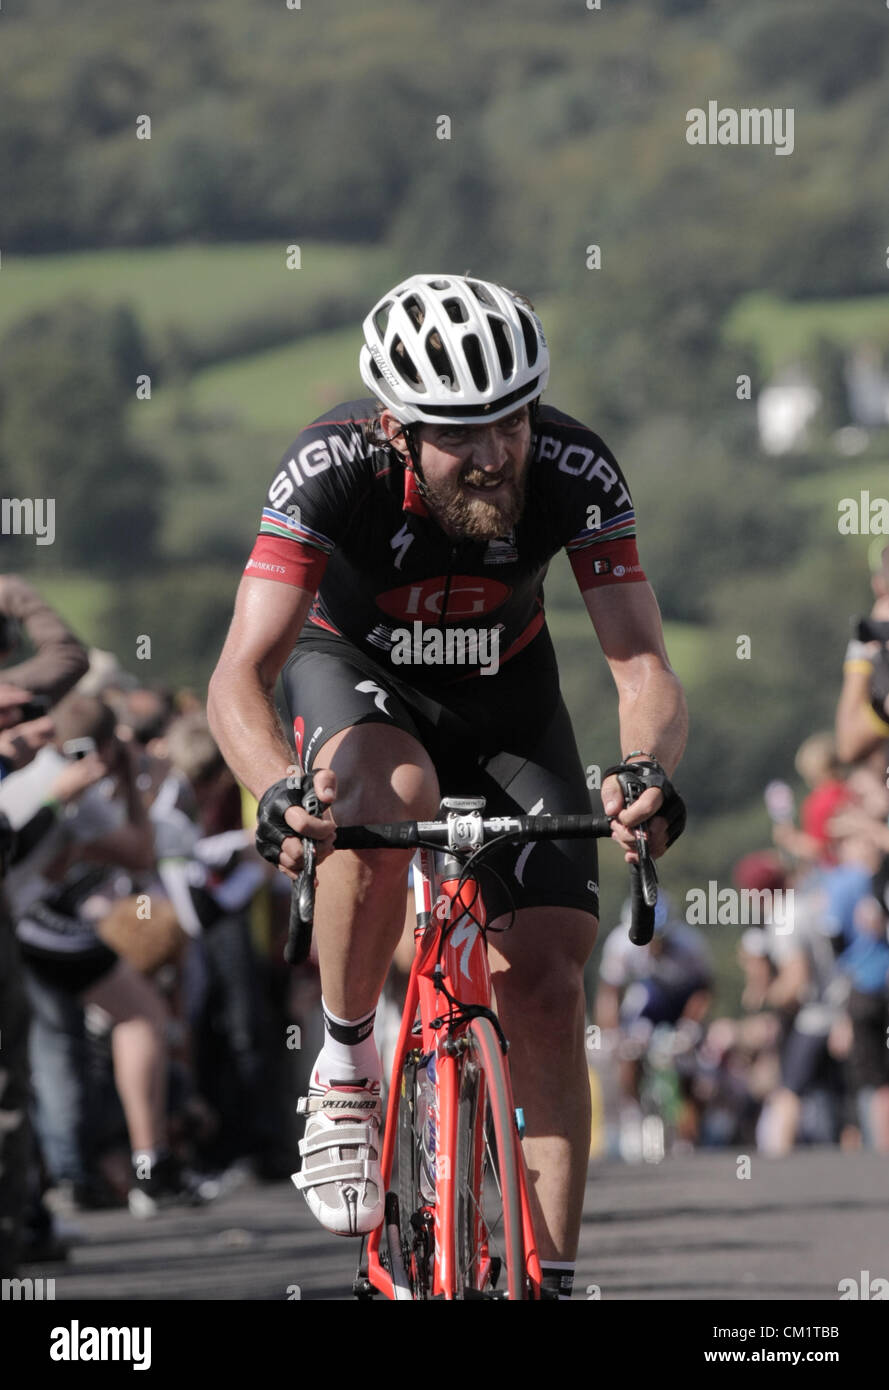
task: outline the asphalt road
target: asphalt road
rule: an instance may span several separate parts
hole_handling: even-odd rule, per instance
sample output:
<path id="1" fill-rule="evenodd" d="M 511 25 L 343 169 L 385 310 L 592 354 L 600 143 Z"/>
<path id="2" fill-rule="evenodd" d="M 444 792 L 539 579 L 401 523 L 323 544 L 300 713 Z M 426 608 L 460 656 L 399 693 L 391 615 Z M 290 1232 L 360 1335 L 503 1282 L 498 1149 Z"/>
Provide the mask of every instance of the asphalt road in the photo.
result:
<path id="1" fill-rule="evenodd" d="M 670 1158 L 655 1166 L 628 1167 L 612 1161 L 591 1164 L 574 1297 L 586 1298 L 595 1284 L 603 1300 L 743 1300 L 838 1299 L 838 1281 L 869 1271 L 872 1277 L 889 1278 L 889 1157 L 822 1150 L 801 1152 L 784 1161 L 751 1157 L 750 1178 L 738 1178 L 738 1156 L 733 1150 Z M 204 1209 L 164 1214 L 150 1223 L 135 1222 L 126 1211 L 78 1214 L 76 1221 L 85 1239 L 63 1264 L 26 1267 L 20 1273 L 55 1277 L 55 1299 L 90 1299 L 331 1300 L 349 1297 L 358 1245 L 329 1235 L 314 1223 L 296 1190 L 286 1183 L 267 1186 L 245 1184 Z"/>

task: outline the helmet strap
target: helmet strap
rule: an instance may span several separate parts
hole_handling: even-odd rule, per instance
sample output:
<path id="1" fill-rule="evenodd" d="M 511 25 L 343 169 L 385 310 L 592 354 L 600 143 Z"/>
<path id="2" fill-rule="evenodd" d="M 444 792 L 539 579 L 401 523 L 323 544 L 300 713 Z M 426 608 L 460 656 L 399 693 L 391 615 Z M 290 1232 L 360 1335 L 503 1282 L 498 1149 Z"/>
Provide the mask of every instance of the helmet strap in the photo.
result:
<path id="1" fill-rule="evenodd" d="M 422 473 L 420 458 L 420 449 L 418 439 L 419 426 L 416 422 L 403 426 L 403 436 L 407 444 L 410 458 L 410 465 L 404 465 L 410 468 L 414 475 L 418 491 L 423 498 L 428 497 L 429 491 Z"/>

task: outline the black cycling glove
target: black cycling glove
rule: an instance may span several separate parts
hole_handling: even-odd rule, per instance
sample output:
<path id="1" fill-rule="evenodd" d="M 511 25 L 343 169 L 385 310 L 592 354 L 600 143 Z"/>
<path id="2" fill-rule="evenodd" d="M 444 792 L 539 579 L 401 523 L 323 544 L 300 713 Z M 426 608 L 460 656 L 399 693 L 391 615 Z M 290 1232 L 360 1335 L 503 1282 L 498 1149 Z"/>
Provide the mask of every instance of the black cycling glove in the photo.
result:
<path id="1" fill-rule="evenodd" d="M 279 780 L 266 790 L 258 804 L 256 847 L 262 856 L 277 867 L 283 841 L 298 834 L 286 823 L 285 814 L 291 806 L 300 806 L 313 816 L 321 816 L 323 808 L 315 792 L 311 775 L 306 774 L 298 783 L 291 777 Z"/>
<path id="2" fill-rule="evenodd" d="M 667 823 L 667 844 L 668 848 L 682 834 L 686 824 L 686 809 L 684 801 L 674 787 L 660 763 L 654 757 L 615 764 L 604 771 L 602 782 L 609 776 L 616 775 L 623 791 L 626 805 L 630 805 L 652 786 L 662 791 L 663 803 L 653 815 L 664 817 Z"/>

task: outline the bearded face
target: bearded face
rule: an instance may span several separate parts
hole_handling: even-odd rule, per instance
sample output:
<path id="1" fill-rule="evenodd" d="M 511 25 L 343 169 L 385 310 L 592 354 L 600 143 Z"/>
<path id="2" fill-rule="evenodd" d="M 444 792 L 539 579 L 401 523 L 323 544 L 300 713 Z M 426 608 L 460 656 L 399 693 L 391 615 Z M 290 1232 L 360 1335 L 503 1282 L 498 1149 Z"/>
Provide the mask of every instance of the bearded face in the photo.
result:
<path id="1" fill-rule="evenodd" d="M 512 530 L 522 515 L 526 498 L 530 458 L 531 433 L 528 409 L 524 405 L 513 415 L 489 425 L 469 426 L 424 426 L 421 436 L 421 466 L 428 493 L 425 499 L 430 510 L 445 530 L 456 538 L 483 541 L 503 536 Z"/>

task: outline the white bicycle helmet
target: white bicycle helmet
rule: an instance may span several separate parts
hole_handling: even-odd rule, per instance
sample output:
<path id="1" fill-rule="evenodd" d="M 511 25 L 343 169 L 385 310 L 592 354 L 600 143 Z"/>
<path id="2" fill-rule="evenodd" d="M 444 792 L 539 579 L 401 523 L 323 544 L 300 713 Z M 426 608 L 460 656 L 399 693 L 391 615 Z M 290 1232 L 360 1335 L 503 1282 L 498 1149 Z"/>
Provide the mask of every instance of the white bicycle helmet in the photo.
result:
<path id="1" fill-rule="evenodd" d="M 545 388 L 549 377 L 549 355 L 541 323 L 531 307 L 516 294 L 497 284 L 468 277 L 432 274 L 411 276 L 385 295 L 364 320 L 365 345 L 360 352 L 359 369 L 366 385 L 404 425 L 419 422 L 469 424 L 494 421 L 535 400 Z"/>

